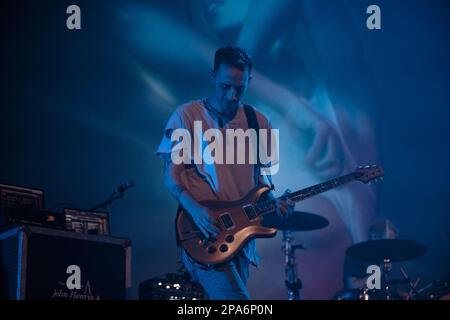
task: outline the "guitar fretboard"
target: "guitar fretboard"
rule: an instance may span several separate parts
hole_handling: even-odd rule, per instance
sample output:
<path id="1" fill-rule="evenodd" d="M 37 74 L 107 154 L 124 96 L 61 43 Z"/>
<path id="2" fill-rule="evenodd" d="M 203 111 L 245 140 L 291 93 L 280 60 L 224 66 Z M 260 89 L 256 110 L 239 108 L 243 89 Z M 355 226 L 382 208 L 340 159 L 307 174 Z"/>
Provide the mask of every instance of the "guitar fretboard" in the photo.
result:
<path id="1" fill-rule="evenodd" d="M 359 177 L 362 174 L 358 172 L 355 172 L 348 174 L 307 188 L 299 190 L 288 195 L 277 198 L 280 199 L 285 200 L 288 199 L 297 202 L 319 194 L 327 191 L 352 181 Z M 262 215 L 267 214 L 272 212 L 276 209 L 275 205 L 276 199 L 271 199 L 259 203 L 255 205 L 255 209 L 258 215 Z"/>

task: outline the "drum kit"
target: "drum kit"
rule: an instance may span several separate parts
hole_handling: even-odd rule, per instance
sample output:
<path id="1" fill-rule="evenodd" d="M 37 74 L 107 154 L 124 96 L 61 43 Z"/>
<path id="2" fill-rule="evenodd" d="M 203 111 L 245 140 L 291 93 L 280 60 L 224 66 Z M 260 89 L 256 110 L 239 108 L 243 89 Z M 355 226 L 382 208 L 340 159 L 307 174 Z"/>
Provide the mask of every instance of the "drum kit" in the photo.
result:
<path id="1" fill-rule="evenodd" d="M 333 299 L 340 300 L 450 300 L 450 278 L 430 283 L 421 289 L 417 289 L 420 278 L 413 282 L 409 278 L 404 269 L 400 267 L 403 279 L 391 279 L 392 263 L 403 262 L 417 258 L 425 254 L 427 250 L 425 245 L 412 240 L 396 239 L 380 239 L 366 241 L 353 245 L 346 250 L 347 256 L 364 264 L 374 264 L 379 266 L 381 271 L 381 285 L 379 289 L 370 289 L 366 287 L 338 292 Z M 302 287 L 302 282 L 298 277 L 295 250 L 306 248 L 301 244 L 294 244 L 293 232 L 317 230 L 325 227 L 330 223 L 327 219 L 311 213 L 295 211 L 289 218 L 283 219 L 273 214 L 264 217 L 263 225 L 273 227 L 283 232 L 282 243 L 282 251 L 284 255 L 285 281 L 289 300 L 301 300 L 300 291 Z M 396 290 L 401 285 L 410 287 L 405 291 Z"/>

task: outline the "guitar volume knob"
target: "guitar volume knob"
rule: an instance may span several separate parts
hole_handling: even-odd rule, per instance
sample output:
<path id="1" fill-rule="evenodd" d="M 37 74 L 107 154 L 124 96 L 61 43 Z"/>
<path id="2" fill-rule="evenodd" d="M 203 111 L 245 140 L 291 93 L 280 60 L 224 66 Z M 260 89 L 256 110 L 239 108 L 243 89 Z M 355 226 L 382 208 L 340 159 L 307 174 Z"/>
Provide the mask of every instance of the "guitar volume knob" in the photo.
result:
<path id="1" fill-rule="evenodd" d="M 226 242 L 231 243 L 234 241 L 234 236 L 232 235 L 227 235 L 225 239 Z"/>
<path id="2" fill-rule="evenodd" d="M 219 249 L 221 252 L 226 252 L 228 250 L 228 246 L 226 244 L 222 244 Z"/>

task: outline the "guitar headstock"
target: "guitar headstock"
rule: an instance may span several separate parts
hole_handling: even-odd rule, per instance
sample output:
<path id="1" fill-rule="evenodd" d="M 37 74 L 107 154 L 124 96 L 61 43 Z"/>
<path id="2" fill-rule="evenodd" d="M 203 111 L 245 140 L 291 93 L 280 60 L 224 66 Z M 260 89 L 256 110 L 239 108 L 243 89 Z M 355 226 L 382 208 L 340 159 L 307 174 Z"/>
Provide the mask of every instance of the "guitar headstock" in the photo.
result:
<path id="1" fill-rule="evenodd" d="M 366 183 L 371 182 L 371 181 L 380 179 L 381 180 L 385 173 L 382 167 L 377 165 L 372 165 L 368 166 L 359 166 L 355 172 L 356 176 L 356 180 L 358 180 L 364 183 Z"/>

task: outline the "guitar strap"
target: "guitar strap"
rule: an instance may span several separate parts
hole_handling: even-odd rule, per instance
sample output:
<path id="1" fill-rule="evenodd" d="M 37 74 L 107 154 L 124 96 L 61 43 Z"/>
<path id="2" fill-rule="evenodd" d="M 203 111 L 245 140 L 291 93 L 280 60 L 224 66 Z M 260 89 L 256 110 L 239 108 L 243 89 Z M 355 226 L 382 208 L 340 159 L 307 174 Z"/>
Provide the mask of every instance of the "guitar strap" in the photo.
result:
<path id="1" fill-rule="evenodd" d="M 248 124 L 248 128 L 250 129 L 254 129 L 256 132 L 257 141 L 256 150 L 256 156 L 257 162 L 254 168 L 255 185 L 257 186 L 259 183 L 259 178 L 262 164 L 260 163 L 259 156 L 260 141 L 259 140 L 259 124 L 257 120 L 257 116 L 255 111 L 253 107 L 249 105 L 245 104 L 244 105 L 244 109 Z M 274 190 L 275 188 L 272 182 L 271 176 L 267 174 L 268 182 L 269 180 L 271 190 Z"/>

